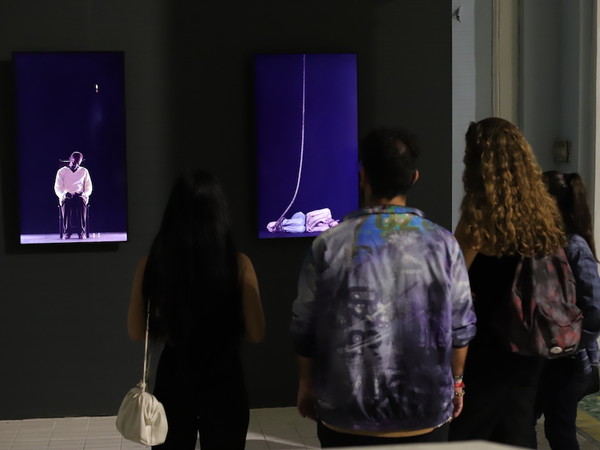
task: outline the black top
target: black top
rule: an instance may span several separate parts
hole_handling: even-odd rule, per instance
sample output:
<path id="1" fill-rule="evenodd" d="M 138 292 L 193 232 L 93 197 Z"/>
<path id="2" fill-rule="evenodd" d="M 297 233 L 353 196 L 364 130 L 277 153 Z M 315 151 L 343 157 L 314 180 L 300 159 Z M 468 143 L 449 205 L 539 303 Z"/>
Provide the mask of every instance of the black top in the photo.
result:
<path id="1" fill-rule="evenodd" d="M 517 386 L 536 384 L 541 366 L 543 362 L 542 358 L 518 355 L 505 348 L 500 342 L 491 322 L 498 317 L 498 306 L 506 297 L 511 288 L 517 264 L 519 259 L 519 255 L 500 257 L 478 254 L 470 268 L 469 275 L 473 297 L 474 308 L 477 316 L 477 331 L 476 336 L 469 347 L 465 369 L 465 384 L 499 382 L 513 384 Z"/>

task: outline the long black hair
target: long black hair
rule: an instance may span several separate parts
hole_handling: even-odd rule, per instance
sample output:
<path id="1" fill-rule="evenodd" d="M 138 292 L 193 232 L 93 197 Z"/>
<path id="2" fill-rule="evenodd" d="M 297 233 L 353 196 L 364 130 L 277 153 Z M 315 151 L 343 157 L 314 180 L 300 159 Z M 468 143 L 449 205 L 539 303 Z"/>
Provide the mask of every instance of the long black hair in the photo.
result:
<path id="1" fill-rule="evenodd" d="M 577 173 L 563 173 L 556 171 L 547 171 L 542 175 L 551 195 L 556 198 L 563 220 L 566 233 L 580 235 L 588 244 L 596 260 L 597 259 L 593 234 L 593 226 L 588 199 L 587 189 L 581 176 Z"/>
<path id="2" fill-rule="evenodd" d="M 150 333 L 155 338 L 163 339 L 175 346 L 184 346 L 192 342 L 218 336 L 219 343 L 226 339 L 239 339 L 243 330 L 237 254 L 233 241 L 225 196 L 216 178 L 208 172 L 197 170 L 185 172 L 177 179 L 169 197 L 160 228 L 154 240 L 149 254 L 143 281 L 143 296 L 146 306 L 150 300 Z"/>

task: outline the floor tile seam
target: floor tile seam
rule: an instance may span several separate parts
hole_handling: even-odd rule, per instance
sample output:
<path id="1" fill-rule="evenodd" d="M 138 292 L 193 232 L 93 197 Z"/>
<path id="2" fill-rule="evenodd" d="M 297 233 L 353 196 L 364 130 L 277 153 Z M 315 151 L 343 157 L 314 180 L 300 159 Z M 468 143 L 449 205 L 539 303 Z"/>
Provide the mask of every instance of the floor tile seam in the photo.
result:
<path id="1" fill-rule="evenodd" d="M 274 436 L 265 435 L 265 441 L 267 445 L 270 449 L 275 448 L 279 445 L 290 446 L 298 446 L 298 448 L 305 448 L 305 445 L 302 439 L 299 439 L 300 442 L 296 439 L 281 438 Z M 269 436 L 272 439 L 268 439 Z"/>
<path id="2" fill-rule="evenodd" d="M 49 442 L 50 440 L 50 436 L 46 437 L 46 436 L 40 438 L 40 437 L 24 435 L 17 435 L 14 440 L 14 442 L 36 442 L 34 443 L 41 442 Z"/>
<path id="3" fill-rule="evenodd" d="M 74 442 L 85 441 L 86 437 L 84 436 L 75 436 L 71 437 L 67 437 L 63 438 L 63 437 L 52 438 L 48 441 L 50 442 L 57 442 L 65 443 Z"/>
<path id="4" fill-rule="evenodd" d="M 12 439 L 11 441 L 10 439 L 10 445 L 8 447 L 9 449 L 12 448 L 13 445 L 15 441 L 16 437 L 16 434 Z"/>
<path id="5" fill-rule="evenodd" d="M 123 442 L 123 438 L 119 437 L 92 437 L 90 438 L 86 437 L 84 441 L 84 445 L 88 443 L 89 442 L 91 443 L 99 441 L 110 441 L 108 440 L 114 441 L 118 440 L 121 446 Z"/>
<path id="6" fill-rule="evenodd" d="M 36 432 L 21 432 L 17 433 L 17 437 L 32 436 L 32 437 L 39 436 L 48 436 L 48 440 L 52 434 L 53 433 L 49 430 L 36 430 Z M 30 439 L 33 440 L 40 440 L 38 439 Z"/>

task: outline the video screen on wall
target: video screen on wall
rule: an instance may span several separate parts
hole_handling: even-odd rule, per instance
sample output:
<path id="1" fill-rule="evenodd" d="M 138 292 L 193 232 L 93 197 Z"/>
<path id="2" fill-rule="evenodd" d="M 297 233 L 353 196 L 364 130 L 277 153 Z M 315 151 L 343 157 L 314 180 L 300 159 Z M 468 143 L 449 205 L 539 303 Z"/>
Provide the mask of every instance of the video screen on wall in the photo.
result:
<path id="1" fill-rule="evenodd" d="M 347 53 L 323 54 L 257 54 L 254 62 L 257 153 L 258 209 L 258 238 L 279 238 L 315 236 L 337 225 L 345 215 L 358 207 L 358 124 L 356 55 Z"/>
<path id="2" fill-rule="evenodd" d="M 18 183 L 20 240 L 21 244 L 113 242 L 126 241 L 128 228 L 126 162 L 124 56 L 124 52 L 14 52 L 13 57 L 16 97 L 16 110 L 18 146 Z"/>

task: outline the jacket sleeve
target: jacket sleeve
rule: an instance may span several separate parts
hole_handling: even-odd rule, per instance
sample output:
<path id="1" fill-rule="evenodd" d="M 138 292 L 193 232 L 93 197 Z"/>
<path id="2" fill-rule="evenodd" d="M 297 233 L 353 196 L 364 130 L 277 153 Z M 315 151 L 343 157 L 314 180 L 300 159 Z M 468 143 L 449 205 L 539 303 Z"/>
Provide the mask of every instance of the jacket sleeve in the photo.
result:
<path id="1" fill-rule="evenodd" d="M 597 339 L 600 331 L 600 278 L 598 272 L 598 265 L 588 245 L 581 237 L 577 236 L 575 239 L 571 239 L 566 249 L 567 256 L 576 281 L 577 305 L 582 312 L 583 316 L 583 325 L 582 336 L 580 346 L 587 348 L 591 343 Z"/>
<path id="2" fill-rule="evenodd" d="M 468 274 L 462 253 L 457 243 L 452 249 L 450 281 L 452 283 L 451 290 L 452 312 L 452 343 L 453 347 L 457 348 L 466 346 L 475 337 L 476 329 L 476 316 L 474 311 Z"/>

